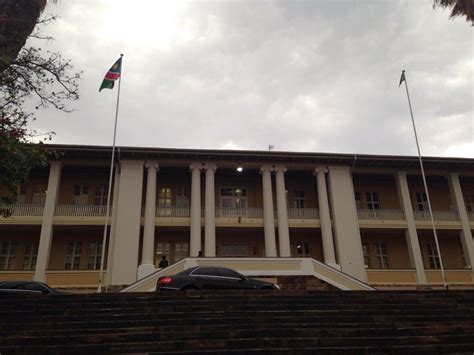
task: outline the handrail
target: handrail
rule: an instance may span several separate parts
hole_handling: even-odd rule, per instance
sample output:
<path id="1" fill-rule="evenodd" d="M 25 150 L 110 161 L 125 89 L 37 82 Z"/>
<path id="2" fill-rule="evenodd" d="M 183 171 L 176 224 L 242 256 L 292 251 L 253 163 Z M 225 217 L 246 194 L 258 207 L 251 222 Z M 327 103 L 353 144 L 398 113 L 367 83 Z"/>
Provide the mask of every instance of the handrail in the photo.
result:
<path id="1" fill-rule="evenodd" d="M 319 210 L 315 208 L 288 208 L 288 219 L 319 219 Z"/>
<path id="2" fill-rule="evenodd" d="M 156 209 L 156 217 L 169 217 L 186 218 L 190 216 L 190 211 L 189 207 L 164 206 L 157 206 Z"/>
<path id="3" fill-rule="evenodd" d="M 361 220 L 405 220 L 405 215 L 403 210 L 389 209 L 358 209 L 358 218 Z"/>
<path id="4" fill-rule="evenodd" d="M 57 205 L 55 209 L 55 216 L 81 217 L 100 216 L 106 216 L 106 206 L 96 205 Z"/>
<path id="5" fill-rule="evenodd" d="M 459 217 L 456 211 L 432 211 L 434 220 L 439 221 L 459 221 Z M 430 215 L 428 211 L 414 211 L 414 216 L 415 220 L 420 221 L 430 221 L 431 219 Z"/>
<path id="6" fill-rule="evenodd" d="M 259 219 L 263 219 L 263 208 L 227 208 L 221 207 L 216 209 L 216 217 L 221 218 L 236 218 L 243 217 L 241 218 Z"/>
<path id="7" fill-rule="evenodd" d="M 2 205 L 0 208 L 9 210 L 11 212 L 11 216 L 42 216 L 43 214 L 44 206 L 42 205 L 24 204 L 13 204 L 11 205 Z"/>

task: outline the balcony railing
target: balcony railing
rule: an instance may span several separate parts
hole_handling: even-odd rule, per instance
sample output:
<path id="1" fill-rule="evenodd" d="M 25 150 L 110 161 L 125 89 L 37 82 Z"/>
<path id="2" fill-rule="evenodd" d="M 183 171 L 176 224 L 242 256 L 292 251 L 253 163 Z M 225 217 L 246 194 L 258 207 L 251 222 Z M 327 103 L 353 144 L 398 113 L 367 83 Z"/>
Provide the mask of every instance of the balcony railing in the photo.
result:
<path id="1" fill-rule="evenodd" d="M 312 208 L 289 208 L 288 211 L 288 219 L 319 219 L 319 213 L 318 209 Z"/>
<path id="2" fill-rule="evenodd" d="M 254 219 L 263 219 L 263 208 L 221 208 L 216 209 L 216 217 L 221 218 L 238 218 L 238 217 Z"/>
<path id="3" fill-rule="evenodd" d="M 458 215 L 456 212 L 452 211 L 433 211 L 433 216 L 435 221 L 458 221 L 459 219 Z M 414 216 L 415 220 L 420 221 L 429 221 L 431 220 L 429 211 L 414 211 Z"/>
<path id="4" fill-rule="evenodd" d="M 474 221 L 474 212 L 468 212 L 468 217 L 469 221 Z"/>
<path id="5" fill-rule="evenodd" d="M 164 206 L 157 206 L 156 209 L 156 217 L 171 217 L 182 218 L 186 218 L 190 216 L 190 209 L 187 207 Z"/>
<path id="6" fill-rule="evenodd" d="M 387 210 L 385 209 L 381 210 L 359 209 L 358 212 L 358 216 L 359 220 L 405 220 L 405 216 L 403 210 Z"/>
<path id="7" fill-rule="evenodd" d="M 20 204 L 17 204 L 13 205 L 5 205 L 1 206 L 2 210 L 4 208 L 9 210 L 12 213 L 11 216 L 42 216 L 43 214 L 44 206 L 42 205 L 32 205 Z"/>
<path id="8" fill-rule="evenodd" d="M 92 205 L 58 205 L 55 209 L 55 216 L 62 216 L 81 217 L 106 216 L 106 206 Z"/>

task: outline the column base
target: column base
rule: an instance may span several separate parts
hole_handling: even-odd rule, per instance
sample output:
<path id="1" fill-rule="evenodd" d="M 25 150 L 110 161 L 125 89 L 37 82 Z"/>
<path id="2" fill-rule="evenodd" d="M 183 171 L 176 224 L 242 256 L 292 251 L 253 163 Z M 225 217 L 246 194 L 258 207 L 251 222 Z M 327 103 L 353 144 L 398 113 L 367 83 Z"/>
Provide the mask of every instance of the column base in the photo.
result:
<path id="1" fill-rule="evenodd" d="M 139 264 L 137 275 L 137 280 L 144 278 L 153 273 L 157 270 L 153 264 L 151 263 L 145 263 L 140 265 Z"/>
<path id="2" fill-rule="evenodd" d="M 325 264 L 339 271 L 341 271 L 341 266 L 338 264 L 334 262 L 325 262 Z"/>

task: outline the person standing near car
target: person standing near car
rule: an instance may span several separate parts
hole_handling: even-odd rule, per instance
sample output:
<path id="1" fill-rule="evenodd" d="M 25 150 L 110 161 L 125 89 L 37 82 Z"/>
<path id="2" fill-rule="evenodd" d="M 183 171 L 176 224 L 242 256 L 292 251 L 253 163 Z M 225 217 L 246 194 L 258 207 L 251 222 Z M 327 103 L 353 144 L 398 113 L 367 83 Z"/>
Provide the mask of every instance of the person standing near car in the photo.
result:
<path id="1" fill-rule="evenodd" d="M 162 258 L 160 262 L 159 261 L 159 266 L 160 268 L 164 268 L 168 266 L 169 264 L 167 258 L 166 260 L 166 255 L 162 255 Z"/>

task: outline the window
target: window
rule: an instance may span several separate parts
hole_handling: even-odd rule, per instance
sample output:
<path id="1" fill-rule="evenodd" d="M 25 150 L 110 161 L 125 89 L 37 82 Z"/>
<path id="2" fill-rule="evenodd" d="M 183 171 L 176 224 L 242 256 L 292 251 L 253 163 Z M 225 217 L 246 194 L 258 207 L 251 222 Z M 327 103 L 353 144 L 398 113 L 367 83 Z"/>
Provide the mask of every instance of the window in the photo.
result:
<path id="1" fill-rule="evenodd" d="M 172 191 L 170 187 L 164 187 L 160 189 L 159 194 L 158 205 L 161 206 L 172 206 Z"/>
<path id="2" fill-rule="evenodd" d="M 88 203 L 88 186 L 86 185 L 75 185 L 74 188 L 74 197 L 73 204 L 76 205 L 87 205 Z"/>
<path id="3" fill-rule="evenodd" d="M 294 208 L 300 209 L 304 209 L 305 207 L 305 198 L 304 191 L 300 190 L 295 190 L 294 193 Z"/>
<path id="4" fill-rule="evenodd" d="M 172 191 L 170 187 L 164 187 L 159 190 L 158 208 L 158 215 L 161 216 L 171 216 L 173 211 L 172 210 Z"/>
<path id="5" fill-rule="evenodd" d="M 176 262 L 189 256 L 189 244 L 187 243 L 175 243 L 175 258 L 174 262 Z"/>
<path id="6" fill-rule="evenodd" d="M 16 200 L 15 203 L 18 204 L 25 204 L 26 202 L 26 185 L 22 185 L 18 188 L 18 192 L 16 196 Z"/>
<path id="7" fill-rule="evenodd" d="M 27 243 L 24 253 L 23 260 L 23 270 L 34 270 L 36 266 L 38 250 L 38 242 L 29 242 L 31 243 Z"/>
<path id="8" fill-rule="evenodd" d="M 378 242 L 376 245 L 377 250 L 376 254 L 379 268 L 386 269 L 390 267 L 389 265 L 389 261 L 388 250 L 385 242 Z"/>
<path id="9" fill-rule="evenodd" d="M 356 208 L 358 209 L 362 209 L 362 203 L 361 196 L 360 192 L 355 192 L 355 198 Z"/>
<path id="10" fill-rule="evenodd" d="M 468 212 L 474 212 L 474 193 L 470 193 L 472 194 L 468 194 L 465 196 L 465 200 L 466 208 Z"/>
<path id="11" fill-rule="evenodd" d="M 416 192 L 417 207 L 419 211 L 428 211 L 429 209 L 428 207 L 427 196 L 425 192 Z"/>
<path id="12" fill-rule="evenodd" d="M 380 205 L 377 192 L 366 192 L 367 206 L 368 209 L 372 210 L 376 210 L 380 209 Z"/>
<path id="13" fill-rule="evenodd" d="M 176 207 L 181 208 L 189 208 L 189 200 L 187 196 L 185 194 L 184 187 L 181 187 L 181 190 L 177 193 L 176 200 Z"/>
<path id="14" fill-rule="evenodd" d="M 308 242 L 298 242 L 296 245 L 296 253 L 297 257 L 309 257 L 311 256 L 310 243 Z"/>
<path id="15" fill-rule="evenodd" d="M 232 257 L 245 257 L 249 255 L 248 244 L 246 243 L 231 243 L 233 244 L 228 243 L 230 244 L 223 244 L 222 247 L 222 254 L 223 256 Z"/>
<path id="16" fill-rule="evenodd" d="M 429 267 L 431 269 L 440 269 L 440 261 L 438 252 L 435 243 L 427 243 L 427 252 Z"/>
<path id="17" fill-rule="evenodd" d="M 220 188 L 220 208 L 247 208 L 247 197 L 245 188 Z"/>
<path id="18" fill-rule="evenodd" d="M 103 245 L 101 241 L 98 241 L 94 242 L 89 242 L 88 257 L 88 269 L 97 270 L 95 269 L 100 269 L 101 261 L 102 249 L 102 245 Z"/>
<path id="19" fill-rule="evenodd" d="M 107 201 L 108 187 L 106 184 L 99 184 L 101 185 L 97 185 L 95 190 L 94 205 L 102 206 L 106 206 L 107 205 Z"/>
<path id="20" fill-rule="evenodd" d="M 237 279 L 242 279 L 242 275 L 232 270 L 223 268 L 218 269 L 220 276 L 225 277 Z"/>
<path id="21" fill-rule="evenodd" d="M 370 268 L 370 259 L 369 250 L 369 246 L 367 243 L 363 243 L 362 246 L 364 260 L 365 268 Z"/>
<path id="22" fill-rule="evenodd" d="M 82 243 L 77 241 L 67 242 L 67 247 L 65 259 L 65 269 L 67 270 L 78 269 L 80 268 L 80 264 L 81 252 Z"/>
<path id="23" fill-rule="evenodd" d="M 220 276 L 219 272 L 218 271 L 216 268 L 206 267 L 202 267 L 193 272 L 192 271 L 192 275 L 213 276 Z"/>
<path id="24" fill-rule="evenodd" d="M 0 270 L 11 270 L 15 268 L 16 250 L 17 242 L 7 241 L 5 242 L 0 242 Z"/>
<path id="25" fill-rule="evenodd" d="M 46 194 L 46 185 L 42 184 L 35 184 L 33 187 L 32 204 L 35 205 L 43 205 L 45 204 Z"/>

